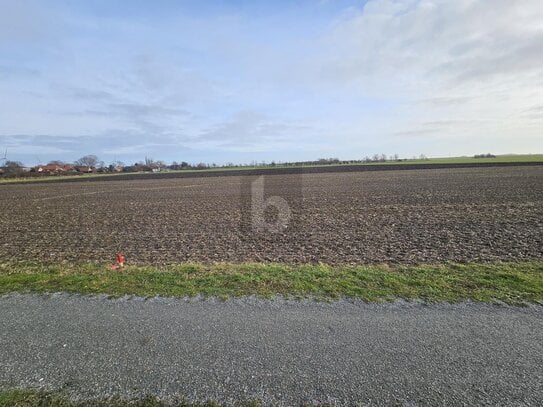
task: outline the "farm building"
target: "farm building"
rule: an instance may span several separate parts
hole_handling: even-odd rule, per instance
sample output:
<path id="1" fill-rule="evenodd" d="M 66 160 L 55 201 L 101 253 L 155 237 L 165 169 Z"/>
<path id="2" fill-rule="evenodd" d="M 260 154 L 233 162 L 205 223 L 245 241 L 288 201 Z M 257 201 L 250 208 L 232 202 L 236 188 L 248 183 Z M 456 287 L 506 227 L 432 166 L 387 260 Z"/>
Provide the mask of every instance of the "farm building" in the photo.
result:
<path id="1" fill-rule="evenodd" d="M 38 166 L 33 168 L 32 171 L 35 172 L 42 173 L 57 174 L 75 171 L 74 167 L 70 165 L 60 164 L 50 164 L 48 165 Z"/>

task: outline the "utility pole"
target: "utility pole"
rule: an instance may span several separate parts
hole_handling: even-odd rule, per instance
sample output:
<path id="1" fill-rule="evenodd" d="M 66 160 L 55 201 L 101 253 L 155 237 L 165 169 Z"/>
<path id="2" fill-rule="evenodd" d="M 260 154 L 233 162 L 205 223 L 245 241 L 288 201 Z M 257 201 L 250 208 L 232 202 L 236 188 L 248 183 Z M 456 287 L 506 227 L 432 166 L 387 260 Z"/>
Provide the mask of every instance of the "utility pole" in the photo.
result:
<path id="1" fill-rule="evenodd" d="M 2 167 L 3 165 L 4 167 L 7 161 L 7 148 L 4 152 L 3 158 L 2 156 L 0 159 L 0 161 L 3 161 Z"/>

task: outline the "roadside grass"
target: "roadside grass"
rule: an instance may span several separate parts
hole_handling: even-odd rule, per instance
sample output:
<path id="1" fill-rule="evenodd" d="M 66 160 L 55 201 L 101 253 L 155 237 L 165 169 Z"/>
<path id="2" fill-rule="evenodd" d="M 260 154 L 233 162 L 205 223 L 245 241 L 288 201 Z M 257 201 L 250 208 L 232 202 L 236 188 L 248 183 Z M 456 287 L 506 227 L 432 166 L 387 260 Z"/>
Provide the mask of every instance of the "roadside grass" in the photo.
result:
<path id="1" fill-rule="evenodd" d="M 450 263 L 438 265 L 326 265 L 322 264 L 292 265 L 259 263 L 175 264 L 159 266 L 143 265 L 130 265 L 119 271 L 110 270 L 108 265 L 93 263 L 46 263 L 0 260 L 0 294 L 15 292 L 61 292 L 91 294 L 106 294 L 116 297 L 127 295 L 147 297 L 159 296 L 170 297 L 190 297 L 197 296 L 226 298 L 253 295 L 268 298 L 278 295 L 294 298 L 312 298 L 324 300 L 342 298 L 353 298 L 371 302 L 381 302 L 399 299 L 418 299 L 430 302 L 456 302 L 466 300 L 485 302 L 501 301 L 511 304 L 535 303 L 543 305 L 543 261 L 459 264 Z"/>
<path id="2" fill-rule="evenodd" d="M 224 405 L 211 401 L 203 403 L 194 403 L 186 401 L 180 401 L 171 403 L 163 402 L 152 396 L 140 399 L 128 400 L 120 398 L 114 398 L 103 400 L 75 401 L 59 393 L 34 390 L 24 390 L 17 389 L 13 390 L 0 390 L 0 407 L 86 407 L 218 407 Z M 262 404 L 256 401 L 238 403 L 232 406 L 245 407 L 258 407 Z"/>
<path id="3" fill-rule="evenodd" d="M 221 167 L 201 169 L 194 169 L 169 171 L 169 173 L 198 173 L 236 171 L 267 170 L 271 170 L 285 168 L 313 168 L 328 167 L 355 166 L 389 165 L 428 164 L 466 164 L 489 163 L 538 163 L 543 162 L 543 154 L 529 154 L 525 155 L 501 155 L 491 158 L 457 157 L 447 157 L 420 159 L 404 159 L 397 161 L 354 163 L 324 164 L 292 165 L 285 165 L 279 164 L 272 167 L 253 166 L 233 167 Z M 49 182 L 70 179 L 78 179 L 84 181 L 85 179 L 101 177 L 114 178 L 120 176 L 132 174 L 153 175 L 153 173 L 145 173 L 141 172 L 129 173 L 124 172 L 120 173 L 100 173 L 76 175 L 65 175 L 34 177 L 0 178 L 0 184 L 18 183 Z"/>

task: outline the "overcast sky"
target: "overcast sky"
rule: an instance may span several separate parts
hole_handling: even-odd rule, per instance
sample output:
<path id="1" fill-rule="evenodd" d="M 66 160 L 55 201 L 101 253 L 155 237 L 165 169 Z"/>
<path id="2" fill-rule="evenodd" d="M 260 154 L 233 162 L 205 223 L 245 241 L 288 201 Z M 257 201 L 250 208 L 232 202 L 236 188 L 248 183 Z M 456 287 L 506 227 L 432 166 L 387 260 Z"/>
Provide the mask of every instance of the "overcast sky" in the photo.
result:
<path id="1" fill-rule="evenodd" d="M 211 1 L 137 0 L 115 1 L 0 0 L 0 150 L 8 149 L 8 158 L 31 164 L 56 159 L 71 161 L 85 154 L 95 154 L 108 163 L 114 159 L 131 163 L 147 156 L 168 161 L 211 162 L 289 161 L 334 157 L 353 159 L 376 153 L 437 156 L 470 155 L 477 153 L 543 153 L 543 0 L 403 0 Z"/>

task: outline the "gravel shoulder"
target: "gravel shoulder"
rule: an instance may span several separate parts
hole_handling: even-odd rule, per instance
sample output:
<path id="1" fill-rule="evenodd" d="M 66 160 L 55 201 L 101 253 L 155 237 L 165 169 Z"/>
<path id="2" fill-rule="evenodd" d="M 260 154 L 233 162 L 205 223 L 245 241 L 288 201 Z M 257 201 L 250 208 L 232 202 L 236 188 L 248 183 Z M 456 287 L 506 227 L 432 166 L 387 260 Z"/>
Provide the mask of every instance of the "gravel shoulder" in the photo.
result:
<path id="1" fill-rule="evenodd" d="M 421 303 L 367 304 L 357 301 L 316 302 L 312 301 L 261 300 L 248 297 L 232 300 L 109 298 L 103 296 L 10 294 L 0 297 L 0 388 L 24 387 L 57 390 L 79 399 L 100 398 L 116 395 L 131 397 L 153 394 L 168 400 L 182 397 L 197 401 L 213 400 L 229 403 L 257 399 L 266 404 L 293 405 L 317 403 L 388 405 L 395 403 L 409 405 L 539 405 L 543 397 L 543 306 L 519 307 L 471 303 L 430 305 Z"/>

